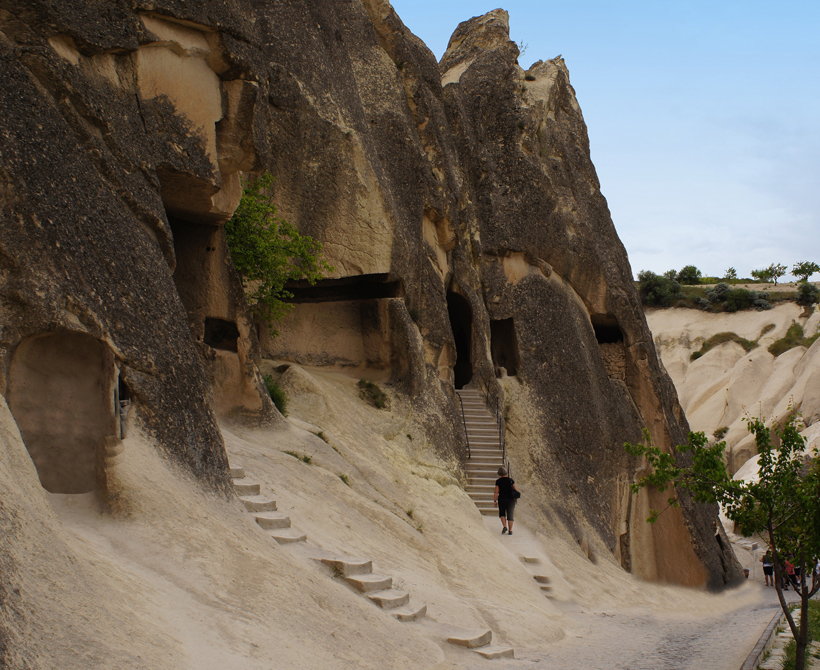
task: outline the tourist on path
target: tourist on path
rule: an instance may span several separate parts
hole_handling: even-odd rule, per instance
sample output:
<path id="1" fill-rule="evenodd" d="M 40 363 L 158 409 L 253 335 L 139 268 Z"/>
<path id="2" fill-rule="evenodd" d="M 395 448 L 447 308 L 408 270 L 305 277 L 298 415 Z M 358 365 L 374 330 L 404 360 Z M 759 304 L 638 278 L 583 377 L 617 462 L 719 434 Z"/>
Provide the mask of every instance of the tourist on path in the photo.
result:
<path id="1" fill-rule="evenodd" d="M 499 516 L 503 525 L 502 534 L 513 534 L 514 510 L 518 496 L 514 496 L 514 492 L 517 492 L 514 480 L 508 476 L 508 470 L 504 467 L 500 467 L 498 470 L 499 479 L 495 481 L 494 504 L 499 510 Z"/>
<path id="2" fill-rule="evenodd" d="M 774 567 L 773 558 L 770 550 L 765 553 L 765 555 L 759 560 L 762 562 L 766 586 L 774 586 Z"/>

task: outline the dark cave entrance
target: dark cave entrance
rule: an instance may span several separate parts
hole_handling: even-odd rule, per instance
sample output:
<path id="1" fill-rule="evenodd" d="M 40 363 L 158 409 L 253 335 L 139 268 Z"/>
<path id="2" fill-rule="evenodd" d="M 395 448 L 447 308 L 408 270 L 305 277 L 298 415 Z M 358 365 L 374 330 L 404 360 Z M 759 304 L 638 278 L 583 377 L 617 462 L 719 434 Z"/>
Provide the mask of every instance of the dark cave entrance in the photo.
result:
<path id="1" fill-rule="evenodd" d="M 114 357 L 109 347 L 92 336 L 78 332 L 62 331 L 27 338 L 17 346 L 11 362 L 7 394 L 11 412 L 19 428 L 24 443 L 35 465 L 42 486 L 51 493 L 70 494 L 86 493 L 97 489 L 97 460 L 98 446 L 104 438 L 117 434 L 117 417 L 115 407 L 116 375 Z"/>
<path id="2" fill-rule="evenodd" d="M 456 351 L 456 361 L 454 367 L 454 385 L 456 389 L 461 389 L 471 381 L 473 373 L 471 356 L 472 346 L 472 312 L 469 302 L 462 296 L 454 292 L 447 292 L 447 299 L 448 314 L 455 343 Z"/>
<path id="3" fill-rule="evenodd" d="M 590 317 L 605 369 L 608 376 L 612 379 L 626 380 L 626 354 L 624 336 L 616 318 L 607 314 L 595 314 Z"/>
<path id="4" fill-rule="evenodd" d="M 211 317 L 206 317 L 204 323 L 204 343 L 213 348 L 233 352 L 238 352 L 238 342 L 240 335 L 238 328 L 235 322 L 223 319 Z"/>
<path id="5" fill-rule="evenodd" d="M 624 337 L 616 319 L 614 317 L 599 315 L 593 315 L 591 319 L 595 334 L 596 339 L 599 344 L 612 344 L 624 342 Z"/>
<path id="6" fill-rule="evenodd" d="M 491 339 L 491 353 L 494 369 L 504 368 L 509 376 L 516 376 L 520 363 L 519 351 L 513 318 L 494 320 L 490 321 Z"/>

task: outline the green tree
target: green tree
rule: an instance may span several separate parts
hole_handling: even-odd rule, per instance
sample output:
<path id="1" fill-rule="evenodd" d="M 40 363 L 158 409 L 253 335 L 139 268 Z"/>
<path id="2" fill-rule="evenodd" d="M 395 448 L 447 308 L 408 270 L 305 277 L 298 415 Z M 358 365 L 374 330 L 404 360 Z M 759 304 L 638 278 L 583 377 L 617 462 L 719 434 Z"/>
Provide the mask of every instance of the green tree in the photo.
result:
<path id="1" fill-rule="evenodd" d="M 680 294 L 681 288 L 678 282 L 664 276 L 660 276 L 650 271 L 641 271 L 638 275 L 639 285 L 639 289 L 642 299 L 645 304 L 664 307 L 669 307 Z"/>
<path id="2" fill-rule="evenodd" d="M 814 262 L 806 261 L 802 261 L 795 264 L 792 269 L 792 275 L 799 278 L 799 281 L 803 283 L 807 283 L 810 276 L 813 274 L 820 272 L 820 266 Z"/>
<path id="3" fill-rule="evenodd" d="M 751 276 L 755 279 L 762 282 L 769 282 L 773 279 L 769 268 L 765 268 L 757 270 L 751 270 Z"/>
<path id="4" fill-rule="evenodd" d="M 305 278 L 312 284 L 323 277 L 325 272 L 332 272 L 333 268 L 325 261 L 320 258 L 322 247 L 321 243 L 306 235 L 301 235 L 296 228 L 282 219 L 276 217 L 276 210 L 267 191 L 273 181 L 273 177 L 266 173 L 245 187 L 240 203 L 233 216 L 224 226 L 231 258 L 241 278 L 246 297 L 254 317 L 270 326 L 288 312 L 292 306 L 283 301 L 293 295 L 286 288 L 287 282 Z"/>
<path id="5" fill-rule="evenodd" d="M 725 441 L 710 445 L 703 432 L 689 433 L 688 443 L 677 447 L 680 457 L 663 452 L 652 444 L 648 431 L 644 430 L 644 443 L 639 445 L 626 443 L 625 447 L 632 456 L 645 459 L 651 471 L 631 486 L 636 492 L 645 487 L 654 487 L 662 492 L 670 488 L 669 506 L 678 506 L 674 486 L 689 491 L 696 502 L 722 505 L 726 514 L 745 535 L 762 534 L 774 557 L 776 591 L 797 647 L 796 670 L 804 670 L 808 635 L 808 600 L 820 590 L 820 580 L 812 569 L 820 553 L 820 462 L 815 448 L 813 458 L 805 454 L 805 441 L 798 431 L 794 415 L 790 415 L 782 427 L 773 428 L 780 441 L 779 450 L 772 446 L 771 431 L 761 419 L 749 419 L 748 430 L 754 434 L 759 454 L 759 482 L 746 482 L 729 478 L 723 459 Z M 801 599 L 801 621 L 796 623 L 782 592 L 783 561 L 790 556 L 793 562 L 801 567 L 801 577 L 798 591 Z M 660 513 L 652 509 L 648 521 L 655 522 Z"/>
<path id="6" fill-rule="evenodd" d="M 676 279 L 680 284 L 689 285 L 695 285 L 700 284 L 702 273 L 696 266 L 692 265 L 685 266 L 679 271 Z"/>
<path id="7" fill-rule="evenodd" d="M 772 279 L 776 286 L 779 278 L 784 276 L 787 271 L 787 266 L 780 264 L 776 264 L 772 263 L 767 269 L 767 271 Z"/>
<path id="8" fill-rule="evenodd" d="M 733 267 L 729 267 L 726 271 L 723 278 L 728 281 L 735 281 L 738 279 L 736 269 Z"/>

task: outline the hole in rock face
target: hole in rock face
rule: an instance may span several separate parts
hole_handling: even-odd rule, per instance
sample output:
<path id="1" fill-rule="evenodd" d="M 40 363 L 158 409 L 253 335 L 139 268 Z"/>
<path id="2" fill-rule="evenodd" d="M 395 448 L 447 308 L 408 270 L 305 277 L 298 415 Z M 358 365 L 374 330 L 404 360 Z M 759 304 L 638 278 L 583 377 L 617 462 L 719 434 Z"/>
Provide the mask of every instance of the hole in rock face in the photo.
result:
<path id="1" fill-rule="evenodd" d="M 10 409 L 37 470 L 42 486 L 51 493 L 72 494 L 88 493 L 97 489 L 96 460 L 98 444 L 107 436 L 116 434 L 117 424 L 114 402 L 116 384 L 113 354 L 105 344 L 87 334 L 64 331 L 27 338 L 16 349 L 11 363 L 7 396 Z"/>
<path id="2" fill-rule="evenodd" d="M 306 303 L 369 300 L 398 297 L 404 293 L 401 281 L 391 280 L 388 274 L 370 274 L 352 276 L 335 279 L 326 279 L 318 281 L 312 285 L 306 280 L 287 282 L 286 289 L 293 294 L 291 298 L 284 298 L 285 302 L 301 304 Z"/>
<path id="3" fill-rule="evenodd" d="M 591 319 L 596 338 L 599 344 L 612 344 L 624 341 L 624 337 L 616 319 L 608 315 L 593 315 Z"/>
<path id="4" fill-rule="evenodd" d="M 235 322 L 217 318 L 207 317 L 204 323 L 204 342 L 213 348 L 226 351 L 237 352 L 238 348 L 239 331 Z"/>
<path id="5" fill-rule="evenodd" d="M 471 356 L 472 334 L 472 311 L 469 302 L 460 294 L 453 292 L 447 292 L 447 299 L 448 313 L 456 348 L 456 359 L 454 367 L 454 385 L 456 389 L 461 389 L 471 381 L 473 373 Z"/>
<path id="6" fill-rule="evenodd" d="M 491 331 L 491 352 L 494 368 L 505 368 L 509 376 L 515 376 L 520 365 L 519 352 L 513 318 L 494 320 L 490 321 Z"/>

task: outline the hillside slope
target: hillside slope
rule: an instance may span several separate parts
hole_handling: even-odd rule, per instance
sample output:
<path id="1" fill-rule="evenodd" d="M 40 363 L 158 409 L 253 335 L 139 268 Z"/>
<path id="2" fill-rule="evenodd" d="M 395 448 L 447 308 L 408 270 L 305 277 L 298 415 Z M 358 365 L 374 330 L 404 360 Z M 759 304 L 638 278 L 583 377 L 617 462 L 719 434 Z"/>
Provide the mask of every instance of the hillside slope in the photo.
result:
<path id="1" fill-rule="evenodd" d="M 792 323 L 801 325 L 806 337 L 815 336 L 820 326 L 820 313 L 816 308 L 808 315 L 795 303 L 783 303 L 771 310 L 713 314 L 689 309 L 648 310 L 647 319 L 659 354 L 674 383 L 692 429 L 705 432 L 710 438 L 716 429 L 728 427 L 725 437 L 729 454 L 728 464 L 733 473 L 755 453 L 754 440 L 745 427 L 744 417 L 751 416 L 782 421 L 791 407 L 800 411 L 807 430 L 802 431 L 814 446 L 820 438 L 820 377 L 820 339 L 809 347 L 798 346 L 774 357 L 767 348 L 784 336 Z M 746 340 L 758 342 L 748 353 L 741 344 L 731 340 L 716 346 L 692 362 L 691 357 L 709 339 L 719 333 L 733 333 Z"/>

